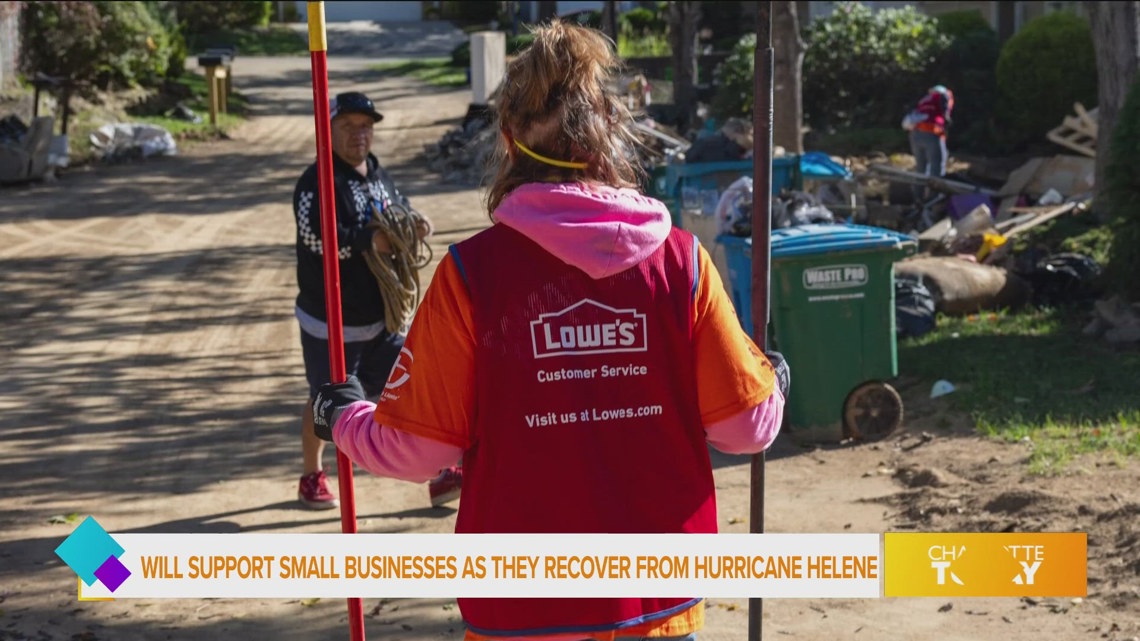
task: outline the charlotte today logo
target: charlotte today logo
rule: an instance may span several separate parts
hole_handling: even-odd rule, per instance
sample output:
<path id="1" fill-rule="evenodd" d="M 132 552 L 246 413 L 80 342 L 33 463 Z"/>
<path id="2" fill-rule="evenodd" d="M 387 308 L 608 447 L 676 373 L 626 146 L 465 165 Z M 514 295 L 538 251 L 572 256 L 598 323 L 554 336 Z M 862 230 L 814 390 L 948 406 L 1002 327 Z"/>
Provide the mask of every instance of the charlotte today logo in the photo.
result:
<path id="1" fill-rule="evenodd" d="M 966 546 L 960 546 L 956 548 L 952 546 L 943 546 L 935 545 L 928 548 L 927 554 L 931 561 L 931 567 L 937 571 L 937 585 L 946 585 L 947 573 L 952 581 L 958 585 L 964 585 L 963 581 L 952 571 L 948 571 L 952 562 L 962 557 L 966 551 Z"/>
<path id="2" fill-rule="evenodd" d="M 1022 569 L 1011 581 L 1019 585 L 1034 585 L 1034 578 L 1045 557 L 1044 545 L 1007 545 L 1002 548 L 1011 553 Z"/>
<path id="3" fill-rule="evenodd" d="M 132 574 L 118 559 L 125 551 L 92 516 L 88 516 L 64 541 L 54 552 L 90 587 L 98 580 L 112 592 L 116 591 Z"/>
<path id="4" fill-rule="evenodd" d="M 1045 558 L 1045 545 L 1005 545 L 1001 548 L 1010 553 L 1021 568 L 1015 576 L 1011 578 L 1012 583 L 1019 585 L 1034 585 L 1035 576 Z M 926 552 L 931 562 L 931 568 L 936 571 L 936 585 L 946 585 L 947 577 L 960 587 L 966 584 L 950 569 L 953 562 L 961 560 L 966 552 L 966 546 L 931 545 Z"/>

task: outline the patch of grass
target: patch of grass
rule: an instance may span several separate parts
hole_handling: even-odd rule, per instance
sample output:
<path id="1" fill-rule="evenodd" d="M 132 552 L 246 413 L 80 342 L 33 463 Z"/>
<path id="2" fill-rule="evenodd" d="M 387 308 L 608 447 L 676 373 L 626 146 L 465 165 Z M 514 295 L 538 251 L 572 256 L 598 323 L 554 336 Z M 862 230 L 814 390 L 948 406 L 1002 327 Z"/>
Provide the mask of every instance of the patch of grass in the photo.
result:
<path id="1" fill-rule="evenodd" d="M 137 118 L 136 121 L 161 126 L 171 133 L 176 140 L 210 140 L 218 137 L 219 133 L 225 133 L 231 131 L 244 121 L 244 117 L 230 113 L 219 114 L 217 129 L 209 125 L 208 118 L 208 113 L 202 113 L 203 123 L 195 123 L 179 119 L 163 116 L 145 116 Z"/>
<path id="2" fill-rule="evenodd" d="M 187 106 L 196 111 L 202 111 L 208 115 L 208 89 L 205 77 L 194 72 L 185 72 L 173 82 L 181 86 L 189 93 L 189 98 L 185 102 Z M 249 104 L 247 98 L 238 91 L 231 91 L 227 98 L 227 113 L 243 115 L 248 111 Z"/>
<path id="3" fill-rule="evenodd" d="M 249 29 L 230 29 L 204 34 L 192 34 L 187 36 L 188 64 L 196 63 L 195 57 L 209 48 L 229 46 L 237 46 L 237 57 L 248 56 L 283 56 L 308 54 L 308 43 L 305 36 L 286 25 L 272 24 L 268 26 Z"/>
<path id="4" fill-rule="evenodd" d="M 1115 464 L 1122 465 L 1126 457 L 1140 456 L 1140 409 L 1129 412 L 1123 412 L 1107 425 L 1095 425 L 1089 422 L 1074 425 L 1056 422 L 1048 416 L 1040 426 L 1021 424 L 1003 426 L 989 422 L 984 416 L 979 418 L 978 430 L 985 435 L 1007 441 L 1029 441 L 1033 447 L 1028 464 L 1030 472 L 1045 475 L 1063 472 L 1079 454 L 1106 453 Z"/>
<path id="5" fill-rule="evenodd" d="M 372 70 L 388 75 L 399 76 L 410 76 L 434 86 L 450 88 L 455 88 L 467 86 L 466 68 L 453 66 L 449 58 L 424 58 L 420 59 L 388 62 L 373 66 Z"/>
<path id="6" fill-rule="evenodd" d="M 1042 473 L 1059 471 L 1080 454 L 1101 452 L 1120 457 L 1140 456 L 1140 397 L 1135 388 L 1140 376 L 1140 350 L 1123 350 L 1080 333 L 1086 315 L 1071 310 L 1045 309 L 1019 312 L 986 313 L 962 318 L 939 317 L 938 329 L 920 338 L 903 340 L 899 345 L 900 371 L 930 381 L 946 378 L 959 389 L 946 399 L 954 409 L 967 413 L 982 434 L 1011 441 L 1029 439 L 1035 445 L 1030 462 L 1031 471 Z"/>
<path id="7" fill-rule="evenodd" d="M 71 164 L 80 165 L 96 159 L 96 153 L 90 142 L 90 135 L 101 126 L 110 122 L 135 122 L 153 124 L 166 128 L 178 141 L 214 139 L 236 128 L 244 119 L 249 107 L 247 98 L 236 91 L 230 93 L 227 102 L 227 113 L 219 114 L 218 127 L 209 124 L 208 94 L 205 77 L 192 72 L 184 72 L 180 77 L 168 80 L 165 86 L 127 108 L 106 106 L 77 110 L 70 124 Z M 202 122 L 196 123 L 172 117 L 169 113 L 180 101 L 201 117 Z M 112 103 L 125 101 L 131 102 L 138 96 L 107 95 L 103 102 Z"/>
<path id="8" fill-rule="evenodd" d="M 651 57 L 668 56 L 672 55 L 671 44 L 666 34 L 652 34 L 638 35 L 620 34 L 617 40 L 617 49 L 619 57 L 625 58 L 636 57 Z"/>
<path id="9" fill-rule="evenodd" d="M 1023 239 L 1018 239 L 1017 249 L 1035 245 L 1046 248 L 1051 252 L 1070 252 L 1088 255 L 1101 265 L 1107 265 L 1113 234 L 1112 226 L 1101 224 L 1089 214 L 1078 216 L 1065 216 L 1030 230 Z"/>

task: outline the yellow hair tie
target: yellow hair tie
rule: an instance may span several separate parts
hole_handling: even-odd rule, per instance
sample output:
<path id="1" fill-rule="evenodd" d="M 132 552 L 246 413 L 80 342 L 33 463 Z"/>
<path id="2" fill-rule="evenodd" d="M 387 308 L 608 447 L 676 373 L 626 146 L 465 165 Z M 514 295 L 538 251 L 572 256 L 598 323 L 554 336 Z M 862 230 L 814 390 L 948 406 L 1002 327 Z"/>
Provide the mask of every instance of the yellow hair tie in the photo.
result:
<path id="1" fill-rule="evenodd" d="M 577 169 L 587 169 L 588 163 L 565 161 L 554 159 L 541 155 L 530 149 L 518 140 L 516 138 L 513 142 L 522 152 L 534 159 L 542 163 L 562 168 Z"/>

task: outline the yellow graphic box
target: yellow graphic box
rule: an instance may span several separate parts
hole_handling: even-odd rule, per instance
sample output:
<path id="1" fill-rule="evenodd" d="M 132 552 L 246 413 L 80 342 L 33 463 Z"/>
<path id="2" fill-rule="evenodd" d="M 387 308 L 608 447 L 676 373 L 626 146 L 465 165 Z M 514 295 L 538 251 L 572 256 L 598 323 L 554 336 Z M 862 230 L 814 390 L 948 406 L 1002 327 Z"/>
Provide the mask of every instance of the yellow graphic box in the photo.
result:
<path id="1" fill-rule="evenodd" d="M 1054 597 L 1085 597 L 1087 592 L 1087 533 L 885 533 L 884 538 L 884 596 L 889 597 L 996 597 L 1019 596 Z"/>

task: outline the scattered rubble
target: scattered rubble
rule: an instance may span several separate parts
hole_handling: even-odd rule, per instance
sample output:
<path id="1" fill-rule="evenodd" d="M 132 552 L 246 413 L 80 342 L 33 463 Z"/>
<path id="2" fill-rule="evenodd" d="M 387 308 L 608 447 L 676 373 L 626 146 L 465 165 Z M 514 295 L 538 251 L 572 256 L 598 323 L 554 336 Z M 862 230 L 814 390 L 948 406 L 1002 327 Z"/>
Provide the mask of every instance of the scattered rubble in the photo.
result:
<path id="1" fill-rule="evenodd" d="M 975 313 L 983 310 L 1020 307 L 1029 302 L 1032 293 L 1028 282 L 1016 274 L 1004 268 L 982 264 L 952 256 L 927 256 L 909 258 L 897 263 L 895 267 L 898 274 L 920 277 L 933 296 L 936 310 L 946 315 L 963 315 Z"/>
<path id="2" fill-rule="evenodd" d="M 1053 142 L 1091 158 L 1095 158 L 1098 133 L 1098 108 L 1087 112 L 1081 103 L 1077 102 L 1073 104 L 1076 116 L 1066 116 L 1060 125 L 1047 133 L 1047 139 Z"/>
<path id="3" fill-rule="evenodd" d="M 477 186 L 486 185 L 489 162 L 495 146 L 495 130 L 479 120 L 473 120 L 465 126 L 448 131 L 438 142 L 427 145 L 425 151 L 431 170 L 441 174 L 444 183 Z"/>
<path id="4" fill-rule="evenodd" d="M 1135 303 L 1130 305 L 1118 297 L 1112 298 L 1095 302 L 1093 306 L 1093 319 L 1084 327 L 1083 334 L 1090 336 L 1101 337 L 1108 342 L 1115 344 L 1140 342 L 1140 303 Z"/>
<path id="5" fill-rule="evenodd" d="M 847 180 L 803 187 L 834 213 L 833 219 L 893 228 L 917 237 L 920 253 L 896 264 L 897 277 L 917 281 L 928 290 L 936 312 L 955 316 L 1027 305 L 1091 304 L 1098 297 L 1101 267 L 1087 255 L 1054 252 L 1034 245 L 1027 250 L 1014 241 L 1043 225 L 1067 216 L 1080 216 L 1090 211 L 1095 175 L 1096 111 L 1074 104 L 1075 113 L 1049 134 L 1049 139 L 1077 153 L 1032 158 L 1018 166 L 996 160 L 974 172 L 971 164 L 951 162 L 952 173 L 936 178 L 906 169 L 907 156 L 879 156 L 836 160 L 849 172 Z M 426 147 L 430 167 L 447 183 L 486 186 L 498 131 L 491 123 L 493 106 Z M 647 172 L 681 159 L 691 144 L 685 137 L 642 115 L 635 123 L 642 144 L 635 151 Z M 1140 343 L 1140 310 L 1115 300 L 1099 302 L 1085 333 L 1115 343 Z M 643 108 L 644 81 L 636 77 L 622 79 L 634 108 Z M 920 192 L 927 195 L 924 202 L 909 204 Z M 773 210 L 773 224 L 780 212 Z"/>
<path id="6" fill-rule="evenodd" d="M 490 126 L 491 117 L 473 117 L 461 126 L 446 132 L 439 141 L 425 146 L 425 154 L 431 170 L 440 174 L 444 183 L 477 186 L 485 186 L 491 177 L 489 173 L 496 142 L 497 128 Z M 675 152 L 685 150 L 690 144 L 668 128 L 647 118 L 635 122 L 634 129 L 639 135 L 640 145 L 636 151 L 642 166 L 648 169 L 666 162 Z"/>

